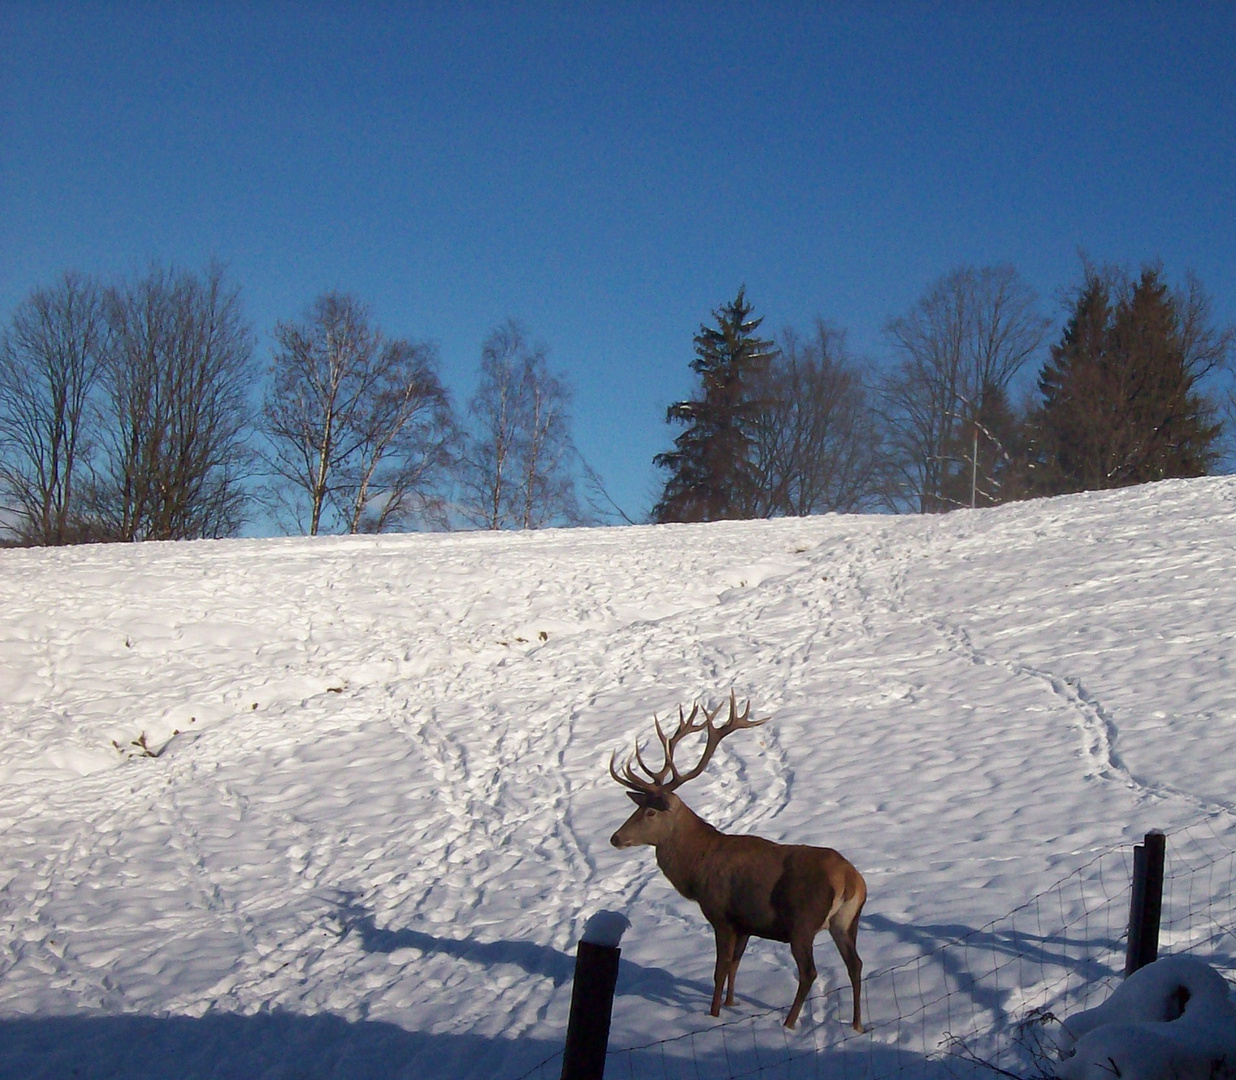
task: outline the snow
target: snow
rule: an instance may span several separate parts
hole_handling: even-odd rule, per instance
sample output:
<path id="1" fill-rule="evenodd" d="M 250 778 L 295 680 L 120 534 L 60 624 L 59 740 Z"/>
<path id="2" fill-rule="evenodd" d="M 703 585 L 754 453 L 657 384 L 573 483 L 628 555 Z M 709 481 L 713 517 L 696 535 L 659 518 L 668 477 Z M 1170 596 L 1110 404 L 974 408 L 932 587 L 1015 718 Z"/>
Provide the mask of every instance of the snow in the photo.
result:
<path id="1" fill-rule="evenodd" d="M 595 913 L 589 917 L 585 925 L 581 940 L 595 945 L 612 948 L 619 947 L 622 936 L 630 926 L 630 920 L 620 912 L 603 910 Z"/>
<path id="2" fill-rule="evenodd" d="M 1208 478 L 929 517 L 833 516 L 787 521 L 540 532 L 211 542 L 0 551 L 0 1077 L 522 1077 L 563 1047 L 576 943 L 600 911 L 627 920 L 610 1041 L 618 1049 L 711 1030 L 712 935 L 701 914 L 659 875 L 650 849 L 614 850 L 608 839 L 630 810 L 607 765 L 682 703 L 748 699 L 765 726 L 733 735 L 681 796 L 718 828 L 837 848 L 865 874 L 870 894 L 858 941 L 867 977 L 865 1061 L 903 1042 L 906 1005 L 877 974 L 919 957 L 925 994 L 946 981 L 931 965 L 940 947 L 1003 916 L 1069 874 L 1088 875 L 1094 858 L 1158 828 L 1171 833 L 1198 821 L 1236 849 L 1236 479 Z M 826 934 L 815 947 L 820 980 L 792 1037 L 779 1028 L 796 986 L 787 946 L 753 940 L 738 975 L 735 1017 L 752 1016 L 749 1038 L 809 1049 L 849 1015 L 848 980 Z M 975 996 L 974 1009 L 1005 1017 L 1019 1005 Z"/>
<path id="3" fill-rule="evenodd" d="M 1236 1010 L 1224 979 L 1207 964 L 1187 955 L 1163 958 L 1133 973 L 1102 1005 L 1068 1018 L 1063 1024 L 1062 1050 L 1068 1055 L 1058 1069 L 1063 1080 L 1109 1080 L 1114 1074 L 1126 1080 L 1156 1080 L 1162 1076 L 1178 1080 L 1208 1080 L 1236 1076 Z"/>

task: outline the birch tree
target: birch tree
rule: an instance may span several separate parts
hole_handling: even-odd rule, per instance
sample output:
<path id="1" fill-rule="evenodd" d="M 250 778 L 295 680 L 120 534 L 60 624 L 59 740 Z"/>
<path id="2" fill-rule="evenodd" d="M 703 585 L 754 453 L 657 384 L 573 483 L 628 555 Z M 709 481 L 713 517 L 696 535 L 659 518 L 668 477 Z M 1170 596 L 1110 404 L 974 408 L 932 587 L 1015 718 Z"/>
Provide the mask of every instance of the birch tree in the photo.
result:
<path id="1" fill-rule="evenodd" d="M 269 446 L 267 466 L 280 483 L 299 526 L 311 536 L 324 531 L 382 531 L 397 525 L 438 520 L 442 508 L 441 483 L 450 466 L 455 436 L 449 401 L 438 376 L 436 350 L 429 344 L 387 338 L 374 323 L 368 309 L 353 296 L 332 292 L 317 299 L 300 322 L 277 324 L 269 385 L 263 408 L 263 431 Z"/>
<path id="2" fill-rule="evenodd" d="M 459 471 L 460 496 L 458 509 L 467 522 L 484 529 L 536 529 L 553 523 L 572 524 L 580 519 L 573 469 L 578 458 L 570 430 L 570 391 L 563 379 L 549 371 L 545 348 L 531 345 L 524 328 L 512 319 L 492 330 L 482 346 L 479 385 L 469 404 L 470 427 L 466 452 Z"/>

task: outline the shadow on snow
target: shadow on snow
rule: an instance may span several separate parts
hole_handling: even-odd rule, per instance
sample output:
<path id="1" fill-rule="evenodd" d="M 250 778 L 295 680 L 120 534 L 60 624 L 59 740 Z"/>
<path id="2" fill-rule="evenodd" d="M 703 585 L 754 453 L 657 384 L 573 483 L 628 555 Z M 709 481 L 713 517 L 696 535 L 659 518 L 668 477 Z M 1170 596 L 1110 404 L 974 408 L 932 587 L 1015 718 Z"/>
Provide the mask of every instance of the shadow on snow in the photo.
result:
<path id="1" fill-rule="evenodd" d="M 331 1015 L 302 1015 L 275 1011 L 249 1016 L 214 1012 L 200 1018 L 84 1015 L 0 1020 L 0 1078 L 7 1080 L 325 1080 L 417 1080 L 426 1075 L 513 1080 L 520 1078 L 557 1080 L 561 1070 L 561 1043 L 542 1040 L 410 1032 L 388 1022 L 350 1021 Z M 790 1041 L 783 1052 L 756 1047 L 735 1034 L 728 1038 L 613 1052 L 607 1070 L 615 1076 L 716 1077 L 744 1076 L 837 1078 L 910 1076 L 929 1079 L 957 1076 L 937 1062 L 876 1044 L 846 1051 L 814 1050 L 810 1038 Z"/>
<path id="2" fill-rule="evenodd" d="M 9 1080 L 287 1080 L 420 1080 L 424 1075 L 511 1078 L 527 1072 L 561 1047 L 550 1041 L 410 1032 L 388 1022 L 350 1021 L 331 1015 L 302 1015 L 276 1011 L 248 1016 L 215 1012 L 199 1018 L 77 1015 L 0 1020 L 0 1079 Z"/>
<path id="3" fill-rule="evenodd" d="M 567 984 L 573 977 L 575 960 L 573 955 L 553 947 L 526 941 L 461 939 L 440 937 L 417 930 L 379 927 L 372 913 L 360 905 L 350 902 L 339 905 L 338 917 L 345 933 L 357 934 L 365 952 L 389 954 L 405 948 L 444 955 L 482 966 L 508 964 L 516 966 L 531 975 L 550 979 L 555 987 Z M 706 1006 L 712 995 L 712 982 L 682 979 L 662 968 L 648 966 L 623 958 L 620 962 L 618 994 L 633 994 L 655 1002 L 690 1005 L 703 997 Z"/>
<path id="4" fill-rule="evenodd" d="M 433 1075 L 481 1078 L 558 1077 L 564 1031 L 547 1039 L 408 1031 L 390 1022 L 345 1019 L 331 1014 L 305 1015 L 275 1010 L 250 1016 L 214 1011 L 199 1018 L 80 1015 L 0 1019 L 0 1080 L 103 1080 L 285 1080 L 365 1080 Z M 778 1032 L 777 1016 L 753 1017 L 758 1034 L 747 1025 L 705 1024 L 694 1034 L 641 1048 L 611 1050 L 610 1069 L 615 1075 L 821 1077 L 958 1076 L 958 1059 L 943 1061 L 860 1037 L 843 1047 L 821 1048 L 809 1031 L 782 1039 L 762 1030 L 764 1019 Z M 571 982 L 575 957 L 559 949 L 530 942 L 442 938 L 417 930 L 380 928 L 371 912 L 352 902 L 343 903 L 338 915 L 344 934 L 356 934 L 366 952 L 387 954 L 403 949 L 442 954 L 482 966 L 511 964 L 558 987 Z M 1044 964 L 1076 965 L 1093 976 L 1092 961 L 1071 954 L 1075 943 L 1058 937 L 1017 934 L 1015 946 L 1004 933 L 981 933 L 960 925 L 907 928 L 875 915 L 867 921 L 870 929 L 890 933 L 927 952 L 932 945 L 965 943 L 999 953 L 1019 951 Z M 711 997 L 711 985 L 622 959 L 617 995 L 663 1004 L 694 1005 Z M 985 1007 L 1003 1013 L 1000 992 L 975 985 L 946 949 L 939 959 L 963 994 Z"/>

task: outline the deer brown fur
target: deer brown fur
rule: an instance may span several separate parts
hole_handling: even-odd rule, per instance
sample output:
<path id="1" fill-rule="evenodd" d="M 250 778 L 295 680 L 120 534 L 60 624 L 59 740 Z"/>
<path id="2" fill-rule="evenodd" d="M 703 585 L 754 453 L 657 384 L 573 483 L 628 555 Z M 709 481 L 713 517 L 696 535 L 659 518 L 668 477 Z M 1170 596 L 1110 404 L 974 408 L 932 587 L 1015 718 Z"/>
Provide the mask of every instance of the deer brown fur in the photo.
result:
<path id="1" fill-rule="evenodd" d="M 687 718 L 680 712 L 678 729 L 668 738 L 656 722 L 656 732 L 665 755 L 665 765 L 655 772 L 644 764 L 638 747 L 620 775 L 611 759 L 610 774 L 625 787 L 638 808 L 612 836 L 611 843 L 620 849 L 645 843 L 655 848 L 658 866 L 681 895 L 697 902 L 716 933 L 716 958 L 711 1015 L 719 1015 L 721 1004 L 733 1005 L 735 973 L 751 935 L 789 943 L 799 974 L 798 990 L 784 1025 L 793 1029 L 816 975 L 812 943 L 819 930 L 827 927 L 847 968 L 853 991 L 853 1029 L 862 1031 L 860 999 L 862 964 L 856 945 L 859 916 L 867 896 L 863 876 L 839 853 L 829 848 L 779 844 L 757 836 L 724 834 L 694 813 L 672 790 L 701 773 L 721 740 L 732 731 L 764 722 L 748 720 L 749 706 L 740 716 L 732 693 L 728 720 L 717 728 L 712 723 L 720 707 L 697 723 L 698 704 Z M 680 773 L 673 761 L 674 750 L 683 737 L 704 730 L 708 741 L 702 758 L 688 773 Z M 647 774 L 647 779 L 633 772 L 634 762 Z"/>

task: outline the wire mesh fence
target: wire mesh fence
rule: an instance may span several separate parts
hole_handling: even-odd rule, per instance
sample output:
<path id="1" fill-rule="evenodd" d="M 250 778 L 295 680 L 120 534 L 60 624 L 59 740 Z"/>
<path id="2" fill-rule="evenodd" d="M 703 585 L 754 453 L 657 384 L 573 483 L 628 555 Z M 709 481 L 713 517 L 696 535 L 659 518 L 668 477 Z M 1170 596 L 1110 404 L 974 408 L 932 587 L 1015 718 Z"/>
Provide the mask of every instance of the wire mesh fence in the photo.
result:
<path id="1" fill-rule="evenodd" d="M 1133 869 L 1131 846 L 1105 851 L 1008 914 L 900 964 L 864 974 L 864 1011 L 868 1029 L 859 1035 L 846 1026 L 849 986 L 813 996 L 808 1005 L 816 1021 L 793 1033 L 781 1028 L 783 1010 L 759 1012 L 644 1045 L 611 1048 L 606 1057 L 606 1080 L 710 1080 L 754 1077 L 782 1080 L 882 1080 L 1003 1075 L 1024 1078 L 1051 1076 L 1055 1027 L 1061 1018 L 1104 1001 L 1123 976 Z M 1231 982 L 1236 980 L 1236 814 L 1212 814 L 1169 834 L 1158 955 L 1190 953 L 1210 963 Z M 560 1054 L 525 1075 L 556 1079 L 562 1070 Z"/>

